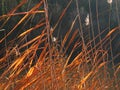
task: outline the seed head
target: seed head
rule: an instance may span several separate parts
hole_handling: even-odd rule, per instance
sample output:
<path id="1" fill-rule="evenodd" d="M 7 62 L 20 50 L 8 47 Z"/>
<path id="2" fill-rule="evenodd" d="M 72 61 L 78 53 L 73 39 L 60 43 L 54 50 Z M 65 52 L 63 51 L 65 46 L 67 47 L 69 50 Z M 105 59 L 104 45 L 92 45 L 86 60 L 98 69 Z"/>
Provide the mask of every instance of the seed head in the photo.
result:
<path id="1" fill-rule="evenodd" d="M 56 37 L 52 37 L 52 41 L 55 42 L 56 42 Z"/>
<path id="2" fill-rule="evenodd" d="M 112 4 L 112 0 L 107 0 L 108 5 L 109 4 Z"/>
<path id="3" fill-rule="evenodd" d="M 88 26 L 90 24 L 89 15 L 88 13 L 87 16 L 85 20 L 85 25 Z"/>

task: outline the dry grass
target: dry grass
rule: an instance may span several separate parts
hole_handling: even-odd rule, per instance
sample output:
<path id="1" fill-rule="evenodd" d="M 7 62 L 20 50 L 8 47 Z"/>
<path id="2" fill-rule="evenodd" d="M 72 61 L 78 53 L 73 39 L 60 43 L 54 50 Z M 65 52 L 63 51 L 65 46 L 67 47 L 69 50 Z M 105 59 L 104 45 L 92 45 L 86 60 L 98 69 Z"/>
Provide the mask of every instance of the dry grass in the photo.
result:
<path id="1" fill-rule="evenodd" d="M 4 27 L 10 20 L 10 19 L 15 17 L 16 16 L 22 16 L 15 26 L 2 38 L 0 40 L 1 45 L 6 44 L 0 50 L 0 56 L 1 54 L 0 63 L 0 68 L 1 72 L 0 79 L 0 90 L 120 90 L 120 64 L 119 62 L 116 66 L 113 61 L 114 61 L 115 57 L 113 57 L 112 56 L 112 60 L 109 60 L 109 54 L 107 49 L 103 48 L 104 47 L 102 46 L 107 47 L 109 46 L 111 51 L 109 40 L 113 40 L 114 38 L 110 38 L 113 33 L 117 31 L 119 32 L 119 26 L 112 29 L 108 32 L 106 36 L 93 46 L 92 45 L 96 39 L 100 37 L 100 36 L 105 30 L 101 32 L 86 44 L 85 41 L 84 36 L 80 33 L 82 33 L 82 29 L 80 32 L 77 28 L 73 33 L 72 30 L 77 19 L 80 20 L 80 18 L 79 14 L 77 15 L 71 24 L 70 28 L 64 37 L 61 41 L 58 39 L 54 41 L 52 40 L 53 36 L 54 35 L 52 35 L 58 24 L 64 15 L 72 0 L 69 3 L 63 11 L 58 21 L 52 30 L 51 27 L 49 23 L 49 17 L 47 3 L 45 0 L 41 0 L 40 3 L 39 3 L 26 12 L 20 12 L 16 13 L 16 11 L 26 3 L 27 3 L 27 0 L 22 0 L 20 4 L 15 7 L 9 12 L 8 13 L 1 16 L 0 17 L 0 21 L 4 21 L 0 27 L 1 31 Z M 39 21 L 36 25 L 26 29 L 26 24 L 28 19 L 33 19 L 36 14 L 42 15 L 44 17 L 40 17 Z M 22 31 L 15 37 L 5 43 L 4 43 L 9 36 L 15 31 L 17 31 L 18 26 L 23 27 L 20 29 L 24 29 L 26 30 Z M 33 38 L 28 40 L 25 38 L 32 34 L 31 33 L 36 31 L 40 29 L 41 30 L 39 35 L 37 35 Z M 82 49 L 76 56 L 72 61 L 69 65 L 68 63 L 75 51 L 76 50 L 81 47 L 82 47 Z M 69 55 L 66 55 L 67 50 L 69 49 L 70 45 L 74 45 L 73 46 Z M 72 43 L 79 34 L 81 35 L 79 40 L 78 38 L 74 44 L 72 44 Z M 69 42 L 67 40 L 72 31 L 73 34 Z M 119 54 L 115 56 L 119 56 L 120 52 Z M 41 8 L 43 9 L 38 9 Z"/>

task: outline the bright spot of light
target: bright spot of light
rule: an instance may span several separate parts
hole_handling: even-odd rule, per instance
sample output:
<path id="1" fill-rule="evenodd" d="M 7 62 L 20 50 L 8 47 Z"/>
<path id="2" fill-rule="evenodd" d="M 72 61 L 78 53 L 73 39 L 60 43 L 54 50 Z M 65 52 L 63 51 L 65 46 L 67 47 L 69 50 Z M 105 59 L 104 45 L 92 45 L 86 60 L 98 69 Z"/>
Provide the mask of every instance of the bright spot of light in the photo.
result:
<path id="1" fill-rule="evenodd" d="M 52 37 L 52 41 L 55 42 L 56 42 L 57 39 L 54 37 Z"/>
<path id="2" fill-rule="evenodd" d="M 112 4 L 112 0 L 107 0 L 108 5 L 109 4 Z"/>
<path id="3" fill-rule="evenodd" d="M 87 16 L 85 20 L 85 25 L 88 26 L 90 24 L 89 15 L 88 13 Z"/>

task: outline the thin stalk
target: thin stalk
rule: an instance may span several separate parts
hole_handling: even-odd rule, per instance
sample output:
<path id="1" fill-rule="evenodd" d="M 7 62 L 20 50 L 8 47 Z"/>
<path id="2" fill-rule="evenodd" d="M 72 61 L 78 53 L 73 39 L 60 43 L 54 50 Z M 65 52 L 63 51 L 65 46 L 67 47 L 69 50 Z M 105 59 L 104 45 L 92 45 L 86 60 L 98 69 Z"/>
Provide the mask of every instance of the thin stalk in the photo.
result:
<path id="1" fill-rule="evenodd" d="M 49 53 L 49 57 L 51 68 L 51 75 L 52 85 L 52 89 L 58 90 L 57 87 L 57 82 L 56 84 L 56 88 L 55 85 L 56 80 L 54 79 L 56 79 L 55 74 L 55 69 L 54 71 L 55 66 L 54 68 L 54 63 L 52 59 L 52 49 L 50 48 L 52 48 L 51 44 L 51 40 L 50 29 L 51 31 L 50 26 L 48 13 L 48 9 L 47 0 L 44 0 L 44 4 L 45 14 L 46 23 L 47 35 L 49 46 L 48 45 Z"/>

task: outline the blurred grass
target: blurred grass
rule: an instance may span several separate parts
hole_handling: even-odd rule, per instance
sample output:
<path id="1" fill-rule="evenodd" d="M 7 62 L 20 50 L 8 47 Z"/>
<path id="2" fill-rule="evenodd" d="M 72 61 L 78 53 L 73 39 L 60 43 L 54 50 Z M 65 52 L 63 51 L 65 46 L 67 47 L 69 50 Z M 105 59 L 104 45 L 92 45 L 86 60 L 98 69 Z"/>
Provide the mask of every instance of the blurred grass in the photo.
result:
<path id="1" fill-rule="evenodd" d="M 53 28 L 51 28 L 49 20 L 49 16 L 47 2 L 48 1 L 42 0 L 27 12 L 20 12 L 16 13 L 16 12 L 20 7 L 26 3 L 27 3 L 27 0 L 22 0 L 19 4 L 6 14 L 0 16 L 0 21 L 4 20 L 3 24 L 0 27 L 1 30 L 11 18 L 17 16 L 21 16 L 22 14 L 22 17 L 17 23 L 4 37 L 0 39 L 0 43 L 4 46 L 0 49 L 0 56 L 1 54 L 0 63 L 0 90 L 120 90 L 120 83 L 119 85 L 120 79 L 120 62 L 116 65 L 114 64 L 114 60 L 109 60 L 109 56 L 108 51 L 102 48 L 101 49 L 101 44 L 108 46 L 109 43 L 105 43 L 108 42 L 109 38 L 114 32 L 119 30 L 119 26 L 116 27 L 110 30 L 103 39 L 99 42 L 93 47 L 92 48 L 92 44 L 102 33 L 103 32 L 100 33 L 86 44 L 85 43 L 84 38 L 78 28 L 72 32 L 72 30 L 75 24 L 76 20 L 80 18 L 79 13 L 72 22 L 70 28 L 62 40 L 58 38 L 53 36 L 54 31 L 55 31 L 58 24 L 64 15 L 66 11 L 70 4 L 71 4 L 72 0 L 69 3 L 66 7 L 61 14 L 61 15 Z M 44 14 L 43 17 L 39 18 L 40 22 L 39 22 L 34 26 L 28 27 L 26 25 L 24 22 L 25 20 L 27 24 L 27 21 L 31 16 L 36 14 L 40 14 L 38 15 Z M 19 26 L 23 29 L 25 29 L 20 31 L 17 36 L 10 40 L 8 38 L 15 30 L 17 33 L 17 29 Z M 70 64 L 68 64 L 71 59 L 71 56 L 75 54 L 73 53 L 80 48 L 81 47 L 82 47 L 81 51 L 75 56 Z M 32 38 L 28 39 L 28 36 L 35 31 L 42 32 Z M 67 50 L 69 49 L 72 44 L 73 46 L 69 54 L 67 56 Z M 77 35 L 80 38 L 75 41 L 74 46 L 72 43 L 76 38 Z M 71 34 L 72 34 L 71 38 L 69 41 L 68 39 Z M 6 40 L 7 38 L 7 43 L 2 43 Z M 29 28 L 27 30 L 26 27 Z M 56 40 L 52 39 L 56 38 Z M 38 9 L 41 8 L 41 10 Z M 34 19 L 34 17 L 31 18 Z M 40 29 L 41 31 L 38 30 Z M 78 35 L 80 34 L 81 36 Z"/>

